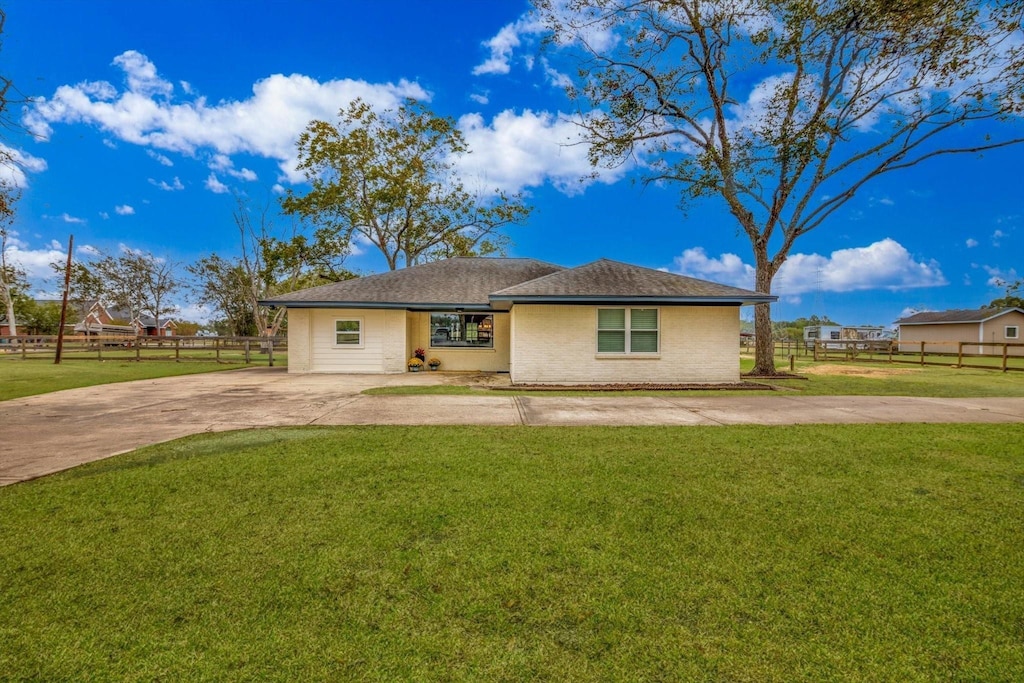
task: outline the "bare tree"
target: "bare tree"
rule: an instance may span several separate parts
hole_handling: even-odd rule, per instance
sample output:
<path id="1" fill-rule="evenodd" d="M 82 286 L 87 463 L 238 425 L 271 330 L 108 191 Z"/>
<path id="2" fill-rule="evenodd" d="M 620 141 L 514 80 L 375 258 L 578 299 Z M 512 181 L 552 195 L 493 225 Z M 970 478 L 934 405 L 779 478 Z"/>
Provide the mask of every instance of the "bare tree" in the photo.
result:
<path id="1" fill-rule="evenodd" d="M 562 48 L 578 51 L 580 77 L 569 93 L 594 109 L 584 120 L 594 165 L 616 165 L 634 161 L 646 169 L 646 181 L 679 183 L 684 202 L 711 196 L 724 201 L 736 224 L 752 245 L 756 291 L 770 295 L 773 281 L 797 239 L 821 225 L 871 181 L 942 155 L 976 153 L 1023 142 L 1020 118 L 1024 86 L 1020 0 L 965 2 L 961 0 L 726 0 L 534 0 L 539 14 Z M 775 373 L 769 304 L 755 306 L 756 353 L 755 374 Z"/>

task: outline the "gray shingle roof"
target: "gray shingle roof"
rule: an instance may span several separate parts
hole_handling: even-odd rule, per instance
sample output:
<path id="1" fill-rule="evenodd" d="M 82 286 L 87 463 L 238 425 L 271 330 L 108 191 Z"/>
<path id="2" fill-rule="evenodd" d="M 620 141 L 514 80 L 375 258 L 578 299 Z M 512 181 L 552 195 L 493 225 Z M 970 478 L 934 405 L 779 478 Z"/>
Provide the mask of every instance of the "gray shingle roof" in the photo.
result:
<path id="1" fill-rule="evenodd" d="M 774 297 L 713 282 L 605 259 L 600 260 L 575 268 L 561 271 L 498 291 L 493 294 L 493 299 L 519 301 L 525 300 L 620 299 L 648 299 L 662 301 L 726 300 L 730 302 L 771 301 Z"/>
<path id="2" fill-rule="evenodd" d="M 922 312 L 896 321 L 897 324 L 905 325 L 920 324 L 965 323 L 979 323 L 1012 311 L 1024 312 L 1018 308 L 982 308 L 980 309 L 958 309 L 954 310 Z"/>
<path id="3" fill-rule="evenodd" d="M 774 301 L 776 297 L 702 280 L 604 259 L 571 269 L 531 259 L 509 258 L 467 258 L 450 259 L 280 295 L 261 303 L 295 307 L 431 308 L 454 307 L 490 307 L 493 302 L 540 301 L 644 301 L 674 303 L 727 303 L 732 304 Z"/>
<path id="4" fill-rule="evenodd" d="M 302 290 L 278 296 L 264 302 L 269 304 L 301 307 L 330 306 L 395 307 L 420 306 L 489 306 L 491 293 L 525 281 L 541 277 L 562 269 L 563 267 L 527 258 L 477 258 L 458 257 L 414 266 L 407 268 Z"/>

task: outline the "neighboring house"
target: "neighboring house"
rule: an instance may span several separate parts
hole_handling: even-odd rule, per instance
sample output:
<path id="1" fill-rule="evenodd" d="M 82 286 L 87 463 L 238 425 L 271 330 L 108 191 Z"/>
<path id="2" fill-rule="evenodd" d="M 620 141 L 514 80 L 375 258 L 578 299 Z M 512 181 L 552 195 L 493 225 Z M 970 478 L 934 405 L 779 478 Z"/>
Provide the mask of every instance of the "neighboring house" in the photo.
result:
<path id="1" fill-rule="evenodd" d="M 108 310 L 99 300 L 89 303 L 83 319 L 74 325 L 73 330 L 75 334 L 82 334 L 90 336 L 136 336 L 136 330 L 134 326 L 120 321 L 127 321 L 127 317 L 121 316 L 117 310 Z"/>
<path id="2" fill-rule="evenodd" d="M 441 359 L 443 370 L 509 372 L 514 383 L 580 384 L 599 383 L 727 383 L 739 381 L 739 312 L 742 305 L 774 301 L 777 297 L 604 259 L 571 269 L 531 259 L 513 258 L 454 258 L 281 295 L 260 303 L 288 309 L 289 372 L 403 372 L 415 349 L 424 347 L 428 356 Z"/>
<path id="3" fill-rule="evenodd" d="M 813 348 L 818 341 L 825 342 L 827 348 L 843 349 L 849 346 L 848 342 L 854 341 L 877 342 L 891 340 L 891 332 L 880 326 L 869 326 L 809 325 L 804 328 L 803 332 L 805 347 L 809 349 Z M 827 342 L 838 342 L 831 345 Z"/>
<path id="4" fill-rule="evenodd" d="M 985 308 L 975 310 L 952 310 L 936 312 L 922 312 L 896 321 L 899 328 L 898 337 L 902 350 L 914 350 L 909 343 L 929 342 L 925 350 L 940 353 L 958 353 L 958 342 L 1024 343 L 1024 308 Z M 990 346 L 973 346 L 964 350 L 969 353 L 1002 354 L 1002 347 Z M 1008 347 L 1008 355 L 1024 355 L 1024 347 Z M 930 342 L 951 342 L 947 344 L 934 344 Z"/>
<path id="5" fill-rule="evenodd" d="M 131 323 L 135 329 L 138 336 L 175 336 L 177 329 L 177 323 L 172 319 L 160 320 L 158 327 L 156 319 L 151 316 L 138 316 Z"/>

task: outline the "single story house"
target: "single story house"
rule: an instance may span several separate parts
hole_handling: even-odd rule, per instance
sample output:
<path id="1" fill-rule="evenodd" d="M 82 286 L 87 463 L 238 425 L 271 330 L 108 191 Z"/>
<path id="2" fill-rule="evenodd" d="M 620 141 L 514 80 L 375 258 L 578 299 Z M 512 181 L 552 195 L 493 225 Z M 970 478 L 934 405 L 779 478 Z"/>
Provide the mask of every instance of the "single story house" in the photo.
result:
<path id="1" fill-rule="evenodd" d="M 730 383 L 739 381 L 739 309 L 743 305 L 775 301 L 774 296 L 604 259 L 571 269 L 532 259 L 458 257 L 289 293 L 260 302 L 271 307 L 288 307 L 289 372 L 388 373 L 405 372 L 408 359 L 421 347 L 429 358 L 439 358 L 442 370 L 508 372 L 515 384 L 664 383 Z"/>
<path id="2" fill-rule="evenodd" d="M 992 344 L 1024 342 L 1021 333 L 1024 328 L 1024 308 L 985 308 L 973 310 L 952 310 L 932 312 L 923 312 L 895 321 L 899 328 L 898 339 L 904 351 L 919 348 L 922 341 L 927 342 L 926 350 L 938 353 L 958 353 L 959 342 L 985 342 Z M 1001 355 L 1003 347 L 988 345 L 965 347 L 965 352 L 982 354 Z M 1024 355 L 1024 347 L 1007 347 L 1007 355 Z M 936 344 L 931 342 L 949 342 L 946 344 Z"/>

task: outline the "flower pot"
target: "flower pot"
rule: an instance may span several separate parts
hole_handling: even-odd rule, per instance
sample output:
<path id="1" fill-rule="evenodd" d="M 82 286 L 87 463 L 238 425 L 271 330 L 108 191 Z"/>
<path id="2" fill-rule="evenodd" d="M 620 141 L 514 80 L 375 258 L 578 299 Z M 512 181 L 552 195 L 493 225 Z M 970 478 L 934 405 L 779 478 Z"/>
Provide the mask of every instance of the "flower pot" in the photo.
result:
<path id="1" fill-rule="evenodd" d="M 421 368 L 421 366 L 409 366 L 409 370 L 412 372 L 420 372 Z"/>
<path id="2" fill-rule="evenodd" d="M 437 371 L 439 367 L 439 365 L 430 365 L 429 367 L 431 371 Z"/>

